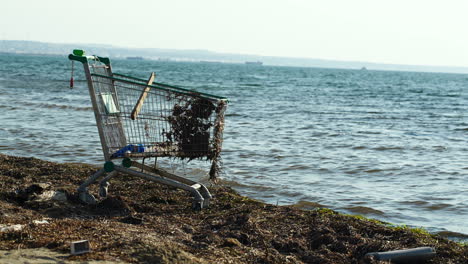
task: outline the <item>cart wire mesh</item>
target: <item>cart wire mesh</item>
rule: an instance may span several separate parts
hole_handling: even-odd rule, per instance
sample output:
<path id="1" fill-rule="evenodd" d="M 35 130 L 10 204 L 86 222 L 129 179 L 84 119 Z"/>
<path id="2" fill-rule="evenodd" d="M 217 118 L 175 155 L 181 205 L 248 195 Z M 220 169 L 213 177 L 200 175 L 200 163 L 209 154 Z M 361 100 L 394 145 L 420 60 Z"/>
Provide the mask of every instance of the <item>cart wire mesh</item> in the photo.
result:
<path id="1" fill-rule="evenodd" d="M 122 158 L 168 157 L 192 160 L 193 159 L 206 159 L 212 161 L 210 172 L 210 179 L 216 179 L 220 168 L 220 161 L 224 124 L 224 115 L 227 105 L 227 100 L 222 97 L 192 91 L 182 88 L 159 83 L 148 85 L 146 80 L 111 72 L 110 67 L 102 65 L 92 65 L 91 81 L 94 88 L 96 104 L 95 114 L 99 116 L 97 125 L 101 127 L 104 137 L 100 140 L 104 140 L 103 147 L 104 155 L 111 159 Z M 135 108 L 143 93 L 147 93 L 138 113 L 134 117 Z"/>

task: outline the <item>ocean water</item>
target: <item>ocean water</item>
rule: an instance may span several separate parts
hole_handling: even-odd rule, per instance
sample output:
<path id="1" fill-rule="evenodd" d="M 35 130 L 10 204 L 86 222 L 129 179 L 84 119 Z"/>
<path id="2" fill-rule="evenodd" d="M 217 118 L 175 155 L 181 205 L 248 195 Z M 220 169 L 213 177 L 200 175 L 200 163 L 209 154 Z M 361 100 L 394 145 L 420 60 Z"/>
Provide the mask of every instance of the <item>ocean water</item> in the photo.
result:
<path id="1" fill-rule="evenodd" d="M 230 185 L 245 195 L 274 204 L 294 204 L 302 208 L 327 207 L 346 213 L 358 214 L 392 223 L 420 227 L 458 239 L 468 239 L 468 186 L 466 178 L 468 171 L 468 75 L 454 74 L 350 70 L 177 62 L 113 60 L 114 71 L 147 79 L 151 71 L 156 72 L 157 81 L 228 97 L 230 101 L 228 108 L 224 135 L 222 184 Z M 0 54 L 0 152 L 9 155 L 30 156 L 60 162 L 81 162 L 101 164 L 103 160 L 97 130 L 81 65 L 75 65 L 75 89 L 68 88 L 72 65 L 65 56 L 42 56 Z M 209 163 L 195 162 L 187 165 L 183 163 L 169 164 L 189 177 L 203 178 L 209 169 Z"/>

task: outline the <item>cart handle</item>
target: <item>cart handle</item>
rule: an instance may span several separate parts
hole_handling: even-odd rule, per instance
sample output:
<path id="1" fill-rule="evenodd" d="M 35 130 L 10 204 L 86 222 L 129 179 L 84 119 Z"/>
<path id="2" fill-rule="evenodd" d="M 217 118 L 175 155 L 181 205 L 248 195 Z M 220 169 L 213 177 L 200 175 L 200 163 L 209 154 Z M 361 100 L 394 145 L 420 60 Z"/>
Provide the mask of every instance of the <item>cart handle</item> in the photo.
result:
<path id="1" fill-rule="evenodd" d="M 84 65 L 84 63 L 88 63 L 88 60 L 93 60 L 101 62 L 107 65 L 110 65 L 110 59 L 106 57 L 101 57 L 93 55 L 91 56 L 78 56 L 73 54 L 69 54 L 68 59 L 69 57 L 69 60 L 82 62 Z"/>

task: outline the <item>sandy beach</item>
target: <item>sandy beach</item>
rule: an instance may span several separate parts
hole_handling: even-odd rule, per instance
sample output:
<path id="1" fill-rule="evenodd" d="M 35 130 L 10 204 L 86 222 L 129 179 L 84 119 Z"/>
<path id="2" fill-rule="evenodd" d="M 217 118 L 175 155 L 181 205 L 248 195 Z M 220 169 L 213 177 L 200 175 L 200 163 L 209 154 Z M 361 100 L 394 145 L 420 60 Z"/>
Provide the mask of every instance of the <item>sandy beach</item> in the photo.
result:
<path id="1" fill-rule="evenodd" d="M 194 212 L 191 208 L 191 198 L 186 192 L 121 175 L 111 181 L 110 195 L 95 205 L 82 204 L 77 197 L 76 186 L 98 168 L 83 164 L 55 163 L 32 158 L 0 155 L 0 263 L 229 263 L 379 263 L 379 261 L 364 257 L 366 253 L 427 246 L 435 248 L 437 255 L 424 263 L 468 263 L 468 247 L 428 233 L 423 230 L 400 227 L 361 217 L 341 214 L 328 209 L 302 210 L 289 206 L 278 206 L 267 204 L 239 195 L 232 189 L 221 185 L 209 188 L 215 196 L 209 209 Z M 70 255 L 70 242 L 84 239 L 90 242 L 92 252 L 75 256 Z"/>

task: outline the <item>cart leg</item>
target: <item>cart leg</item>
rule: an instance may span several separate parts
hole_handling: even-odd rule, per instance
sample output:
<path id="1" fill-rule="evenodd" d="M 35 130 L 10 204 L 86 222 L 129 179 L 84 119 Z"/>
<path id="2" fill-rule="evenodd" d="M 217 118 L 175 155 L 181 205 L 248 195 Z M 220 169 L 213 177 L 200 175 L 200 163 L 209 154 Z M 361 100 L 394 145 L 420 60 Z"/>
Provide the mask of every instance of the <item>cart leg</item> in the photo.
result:
<path id="1" fill-rule="evenodd" d="M 202 211 L 200 210 L 204 208 L 204 202 L 197 201 L 193 201 L 192 204 L 192 209 L 196 211 Z"/>
<path id="2" fill-rule="evenodd" d="M 198 186 L 191 186 L 177 181 L 172 179 L 163 178 L 159 176 L 151 175 L 144 173 L 139 172 L 119 166 L 115 166 L 115 170 L 119 172 L 129 174 L 138 177 L 150 180 L 156 182 L 188 191 L 193 195 L 194 201 L 192 205 L 195 210 L 199 210 L 204 208 L 204 198 L 198 190 L 201 185 L 199 184 L 194 184 Z"/>
<path id="3" fill-rule="evenodd" d="M 116 171 L 112 171 L 112 172 L 108 174 L 105 178 L 100 181 L 99 186 L 100 184 L 99 192 L 99 196 L 103 198 L 107 197 L 108 192 L 108 188 L 110 184 L 108 181 L 118 173 Z"/>
<path id="4" fill-rule="evenodd" d="M 94 181 L 105 173 L 104 169 L 101 169 L 87 179 L 83 184 L 81 184 L 77 190 L 79 194 L 79 198 L 84 202 L 90 204 L 95 204 L 97 201 L 95 197 L 91 194 L 88 193 L 87 186 L 88 186 L 94 182 Z"/>
<path id="5" fill-rule="evenodd" d="M 200 194 L 202 195 L 204 199 L 203 204 L 203 208 L 205 208 L 209 207 L 212 196 L 206 186 L 202 184 L 200 184 L 201 186 L 199 190 Z"/>
<path id="6" fill-rule="evenodd" d="M 95 204 L 97 203 L 97 199 L 91 194 L 87 191 L 87 190 L 83 192 L 79 192 L 79 197 L 81 201 L 87 204 Z"/>

